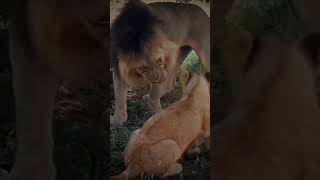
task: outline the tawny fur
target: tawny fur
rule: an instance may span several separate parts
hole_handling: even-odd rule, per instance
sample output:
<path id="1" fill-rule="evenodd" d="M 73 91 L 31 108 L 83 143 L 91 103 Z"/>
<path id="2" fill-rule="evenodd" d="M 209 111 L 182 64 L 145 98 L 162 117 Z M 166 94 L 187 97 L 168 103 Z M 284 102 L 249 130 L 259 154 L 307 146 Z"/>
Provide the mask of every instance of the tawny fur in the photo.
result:
<path id="1" fill-rule="evenodd" d="M 320 135 L 317 130 L 319 117 L 319 111 L 315 101 L 317 99 L 314 89 L 312 69 L 308 64 L 309 59 L 296 42 L 272 42 L 261 50 L 259 55 L 254 58 L 252 67 L 248 69 L 248 73 L 244 79 L 243 57 L 247 55 L 247 49 L 241 49 L 249 46 L 251 37 L 247 38 L 248 42 L 235 40 L 230 45 L 239 49 L 234 53 L 224 47 L 226 40 L 231 39 L 229 26 L 225 22 L 225 17 L 234 0 L 218 0 L 215 4 L 217 8 L 213 11 L 214 25 L 212 51 L 216 60 L 224 64 L 231 81 L 233 104 L 233 108 L 230 115 L 225 119 L 223 124 L 217 125 L 214 129 L 215 138 L 213 146 L 214 150 L 210 152 L 213 163 L 211 171 L 211 179 L 224 180 L 262 180 L 279 179 L 284 180 L 319 179 L 319 145 L 318 140 Z M 298 17 L 304 21 L 306 25 L 317 29 L 320 25 L 317 20 L 320 16 L 318 8 L 319 1 L 307 0 L 291 0 L 292 4 Z M 219 55 L 235 56 L 231 59 L 224 59 Z M 241 33 L 235 34 L 238 39 L 245 34 Z M 249 43 L 243 46 L 242 42 Z M 270 76 L 275 77 L 270 81 Z M 221 54 L 223 50 L 227 54 Z"/>
<path id="2" fill-rule="evenodd" d="M 8 24 L 9 34 L 10 57 L 12 68 L 13 86 L 15 101 L 17 149 L 15 156 L 15 161 L 9 177 L 4 178 L 0 178 L 2 180 L 51 180 L 55 179 L 55 169 L 53 159 L 53 153 L 52 116 L 56 93 L 57 88 L 62 80 L 71 86 L 79 88 L 89 85 L 96 85 L 96 81 L 99 80 L 110 82 L 111 76 L 107 75 L 108 53 L 108 35 L 107 31 L 109 26 L 106 11 L 108 1 L 102 0 L 83 1 L 63 0 L 24 0 L 12 4 L 9 14 L 10 23 Z"/>
<path id="3" fill-rule="evenodd" d="M 109 27 L 108 20 L 106 13 L 107 3 L 102 0 L 96 0 L 92 3 L 80 3 L 76 5 L 71 1 L 61 1 L 48 0 L 44 1 L 38 0 L 29 0 L 27 7 L 28 26 L 30 34 L 30 39 L 33 39 L 30 43 L 31 47 L 34 51 L 35 61 L 38 61 L 49 68 L 55 75 L 69 84 L 71 88 L 91 85 L 97 79 L 104 80 L 106 74 L 108 59 L 107 50 L 108 46 L 107 28 Z M 66 18 L 66 13 L 69 16 Z"/>
<path id="4" fill-rule="evenodd" d="M 127 110 L 126 97 L 128 88 L 145 86 L 149 85 L 151 87 L 150 100 L 150 109 L 154 112 L 158 112 L 162 109 L 160 101 L 161 97 L 174 88 L 179 67 L 188 54 L 194 49 L 202 61 L 206 68 L 210 71 L 209 63 L 210 61 L 210 19 L 206 13 L 198 6 L 190 4 L 181 4 L 166 2 L 162 2 L 146 4 L 140 1 L 130 1 L 125 7 L 122 12 L 115 20 L 111 32 L 111 42 L 116 45 L 112 46 L 112 55 L 114 70 L 113 74 L 114 78 L 115 102 L 115 120 L 120 127 L 127 120 Z M 140 16 L 135 17 L 135 15 L 140 13 L 146 13 L 145 18 L 147 22 L 140 25 L 132 25 L 132 22 L 140 21 Z M 163 67 L 157 67 L 156 62 L 161 57 L 165 63 Z M 148 73 L 140 73 L 138 69 L 143 66 L 148 68 Z M 196 19 L 198 26 L 194 26 L 194 19 Z M 128 29 L 128 32 L 121 34 L 124 29 Z M 139 48 L 136 46 L 141 46 L 141 51 L 135 52 Z M 131 41 L 136 38 L 140 40 L 136 42 Z M 129 36 L 125 41 L 122 36 Z M 122 14 L 130 14 L 126 18 Z M 131 37 L 139 34 L 141 37 Z M 121 46 L 127 48 L 119 48 L 117 45 Z M 154 76 L 163 78 L 152 78 Z M 153 79 L 158 79 L 158 81 L 153 81 Z M 126 9 L 126 6 L 132 7 Z M 134 13 L 130 11 L 138 11 Z M 142 30 L 143 34 L 139 33 Z M 132 36 L 127 35 L 132 33 Z"/>
<path id="5" fill-rule="evenodd" d="M 120 59 L 118 66 L 120 75 L 122 79 L 128 86 L 132 88 L 145 86 L 153 83 L 150 79 L 149 81 L 150 76 L 149 74 L 157 74 L 157 73 L 161 76 L 160 72 L 156 72 L 153 70 L 148 74 L 147 73 L 145 78 L 144 75 L 137 73 L 137 69 L 142 66 L 154 66 L 158 65 L 154 62 L 160 58 L 164 59 L 165 68 L 164 70 L 167 76 L 165 80 L 168 81 L 175 75 L 177 70 L 177 66 L 182 64 L 177 62 L 179 46 L 175 43 L 166 39 L 166 38 L 159 35 L 159 37 L 155 38 L 150 43 L 146 44 L 144 57 L 141 57 L 133 55 L 127 55 L 119 54 L 118 58 Z M 174 87 L 169 87 L 172 88 Z"/>
<path id="6" fill-rule="evenodd" d="M 197 75 L 193 75 L 185 89 L 183 98 L 149 119 L 142 128 L 133 133 L 128 144 L 128 148 L 124 158 L 127 169 L 121 175 L 111 178 L 114 179 L 131 179 L 143 175 L 161 177 L 169 176 L 177 174 L 182 170 L 181 164 L 176 163 L 189 146 L 194 145 L 200 145 L 210 138 L 210 102 L 209 85 L 207 81 L 203 76 Z"/>
<path id="7" fill-rule="evenodd" d="M 277 180 L 311 180 L 320 178 L 320 161 L 319 122 L 320 114 L 315 89 L 313 69 L 311 65 L 309 57 L 302 47 L 301 41 L 295 40 L 288 40 L 277 37 L 269 37 L 259 42 L 260 45 L 252 60 L 252 64 L 248 70 L 244 75 L 239 94 L 235 102 L 234 108 L 228 117 L 222 124 L 215 126 L 216 138 L 214 142 L 214 147 L 212 175 L 213 179 L 224 180 L 268 180 L 272 179 Z"/>

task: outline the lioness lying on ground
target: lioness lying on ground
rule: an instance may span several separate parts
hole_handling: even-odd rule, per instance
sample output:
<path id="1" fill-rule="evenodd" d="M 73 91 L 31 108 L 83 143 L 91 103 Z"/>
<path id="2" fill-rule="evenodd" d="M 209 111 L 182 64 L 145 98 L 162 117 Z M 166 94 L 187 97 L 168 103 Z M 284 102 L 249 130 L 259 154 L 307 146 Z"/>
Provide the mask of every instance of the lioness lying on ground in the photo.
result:
<path id="1" fill-rule="evenodd" d="M 161 177 L 176 175 L 182 171 L 182 166 L 177 162 L 185 151 L 203 143 L 210 138 L 210 103 L 209 84 L 204 76 L 194 74 L 189 81 L 184 92 L 182 99 L 173 104 L 159 113 L 150 118 L 141 129 L 136 130 L 132 135 L 129 141 L 127 151 L 124 159 L 127 169 L 121 174 L 111 178 L 114 179 L 131 179 L 143 175 Z"/>

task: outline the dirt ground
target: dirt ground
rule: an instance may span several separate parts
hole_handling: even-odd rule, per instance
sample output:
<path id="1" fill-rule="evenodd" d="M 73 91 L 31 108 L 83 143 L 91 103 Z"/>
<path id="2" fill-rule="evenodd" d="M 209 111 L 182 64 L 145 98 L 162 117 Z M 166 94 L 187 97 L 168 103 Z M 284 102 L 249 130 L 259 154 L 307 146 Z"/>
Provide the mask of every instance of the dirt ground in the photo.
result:
<path id="1" fill-rule="evenodd" d="M 149 92 L 147 88 L 145 89 L 135 90 L 129 91 L 128 104 L 128 119 L 126 124 L 121 128 L 117 128 L 112 125 L 114 123 L 111 123 L 110 133 L 110 174 L 115 175 L 120 173 L 124 170 L 123 157 L 123 152 L 126 145 L 132 132 L 137 129 L 142 127 L 144 122 L 151 116 L 154 115 L 148 110 L 147 101 L 149 99 L 144 99 L 144 95 Z M 183 163 L 183 172 L 177 176 L 171 177 L 165 179 L 187 179 L 202 180 L 209 179 L 210 175 L 209 171 L 210 165 L 209 156 L 209 152 L 203 148 L 203 152 L 199 156 L 192 159 L 186 160 Z M 164 108 L 177 100 L 181 97 L 181 88 L 177 82 L 177 87 L 171 92 L 161 99 L 161 102 Z M 110 18 L 112 22 L 119 12 L 125 1 L 116 2 L 118 1 L 111 1 Z M 206 12 L 206 13 L 210 14 L 210 8 L 209 4 L 202 3 L 199 1 L 192 1 L 192 3 L 197 4 L 203 8 Z M 145 3 L 160 2 L 155 0 L 146 0 Z M 111 115 L 111 121 L 114 119 Z M 147 177 L 142 178 L 147 180 Z M 114 104 L 111 111 L 113 111 Z M 176 2 L 174 1 L 168 1 L 171 2 Z"/>

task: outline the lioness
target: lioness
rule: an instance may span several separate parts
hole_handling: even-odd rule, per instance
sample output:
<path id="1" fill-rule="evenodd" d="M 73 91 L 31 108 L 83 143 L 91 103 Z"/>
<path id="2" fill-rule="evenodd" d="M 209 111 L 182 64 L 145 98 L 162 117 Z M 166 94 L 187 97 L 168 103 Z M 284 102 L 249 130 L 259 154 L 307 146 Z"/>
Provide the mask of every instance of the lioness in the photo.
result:
<path id="1" fill-rule="evenodd" d="M 184 91 L 183 97 L 178 101 L 152 117 L 146 122 L 142 128 L 135 131 L 130 138 L 124 160 L 127 168 L 122 174 L 111 178 L 112 179 L 131 179 L 143 175 L 161 177 L 171 176 L 180 173 L 182 170 L 182 166 L 177 162 L 188 147 L 190 148 L 194 145 L 200 145 L 210 137 L 210 103 L 209 84 L 204 76 L 193 74 L 188 83 Z"/>
<path id="2" fill-rule="evenodd" d="M 21 180 L 51 180 L 55 179 L 55 170 L 52 157 L 53 147 L 52 130 L 51 119 L 57 86 L 60 80 L 64 80 L 71 86 L 76 87 L 82 87 L 99 79 L 105 81 L 112 78 L 105 75 L 108 56 L 107 38 L 108 22 L 106 11 L 108 1 L 103 0 L 83 1 L 66 0 L 62 1 L 50 0 L 24 0 L 22 1 L 14 1 L 9 12 L 10 51 L 13 77 L 13 83 L 16 111 L 17 150 L 14 165 L 10 177 L 4 177 L 0 179 Z"/>
<path id="3" fill-rule="evenodd" d="M 115 98 L 115 120 L 120 127 L 127 119 L 127 108 L 126 99 L 128 87 L 136 87 L 150 85 L 151 89 L 150 97 L 152 102 L 150 104 L 153 111 L 157 112 L 161 110 L 160 98 L 174 87 L 178 67 L 193 48 L 199 56 L 205 66 L 209 71 L 210 49 L 210 20 L 208 16 L 200 7 L 190 4 L 181 4 L 165 2 L 146 4 L 138 0 L 129 0 L 113 23 L 111 29 L 111 57 L 113 61 L 113 75 Z"/>

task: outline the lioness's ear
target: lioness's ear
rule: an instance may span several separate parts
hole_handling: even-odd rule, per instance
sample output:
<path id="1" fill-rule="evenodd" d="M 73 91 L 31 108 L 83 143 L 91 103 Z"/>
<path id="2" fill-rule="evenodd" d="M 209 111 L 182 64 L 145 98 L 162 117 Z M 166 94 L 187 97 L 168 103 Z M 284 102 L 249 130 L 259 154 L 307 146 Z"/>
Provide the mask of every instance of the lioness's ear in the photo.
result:
<path id="1" fill-rule="evenodd" d="M 190 72 L 188 76 L 188 78 L 186 82 L 186 86 L 187 85 L 193 76 L 194 72 Z"/>

